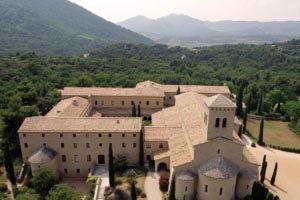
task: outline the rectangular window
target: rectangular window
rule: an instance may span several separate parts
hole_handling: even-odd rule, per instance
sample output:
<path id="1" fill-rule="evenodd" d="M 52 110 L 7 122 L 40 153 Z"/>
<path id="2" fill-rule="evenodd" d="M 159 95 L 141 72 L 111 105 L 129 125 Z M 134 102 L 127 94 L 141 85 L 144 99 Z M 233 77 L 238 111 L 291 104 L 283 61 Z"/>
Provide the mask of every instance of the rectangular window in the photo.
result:
<path id="1" fill-rule="evenodd" d="M 102 134 L 98 134 L 98 137 L 102 137 Z"/>
<path id="2" fill-rule="evenodd" d="M 112 137 L 112 134 L 109 134 L 109 137 Z"/>
<path id="3" fill-rule="evenodd" d="M 26 137 L 26 134 L 23 134 L 23 137 Z"/>
<path id="4" fill-rule="evenodd" d="M 87 155 L 87 161 L 90 162 L 91 160 L 91 155 Z"/>
<path id="5" fill-rule="evenodd" d="M 125 106 L 125 102 L 123 101 L 121 101 L 121 105 L 124 106 Z"/>
<path id="6" fill-rule="evenodd" d="M 102 143 L 99 143 L 99 147 L 102 147 Z"/>
<path id="7" fill-rule="evenodd" d="M 77 148 L 77 143 L 73 143 L 73 147 L 76 148 Z"/>
<path id="8" fill-rule="evenodd" d="M 86 143 L 86 148 L 90 148 L 90 143 Z"/>
<path id="9" fill-rule="evenodd" d="M 45 134 L 42 134 L 42 137 L 45 137 Z"/>
<path id="10" fill-rule="evenodd" d="M 161 149 L 163 148 L 163 144 L 161 142 L 159 145 L 160 150 Z"/>
<path id="11" fill-rule="evenodd" d="M 205 191 L 207 194 L 208 190 L 208 185 L 205 185 Z"/>
<path id="12" fill-rule="evenodd" d="M 66 162 L 66 155 L 62 155 L 62 162 Z"/>
<path id="13" fill-rule="evenodd" d="M 28 143 L 24 143 L 24 147 L 27 148 L 28 148 Z"/>
<path id="14" fill-rule="evenodd" d="M 151 144 L 149 143 L 147 143 L 147 148 L 150 149 L 151 148 Z"/>
<path id="15" fill-rule="evenodd" d="M 133 143 L 133 148 L 136 148 L 136 143 Z"/>
<path id="16" fill-rule="evenodd" d="M 95 101 L 95 105 L 98 105 L 98 101 L 96 99 Z"/>
<path id="17" fill-rule="evenodd" d="M 126 148 L 126 144 L 124 143 L 122 143 L 122 147 L 125 148 Z"/>
<path id="18" fill-rule="evenodd" d="M 136 134 L 133 134 L 133 137 L 136 137 Z"/>
<path id="19" fill-rule="evenodd" d="M 61 143 L 61 148 L 64 148 L 65 147 L 64 143 Z"/>
<path id="20" fill-rule="evenodd" d="M 76 136 L 76 134 L 73 134 L 74 139 Z"/>
<path id="21" fill-rule="evenodd" d="M 74 162 L 79 162 L 79 156 L 78 155 L 74 155 Z"/>
<path id="22" fill-rule="evenodd" d="M 125 137 L 125 134 L 122 134 L 122 137 Z"/>
<path id="23" fill-rule="evenodd" d="M 63 137 L 63 134 L 60 134 L 60 137 Z"/>
<path id="24" fill-rule="evenodd" d="M 67 174 L 68 174 L 68 169 L 64 169 L 64 173 Z"/>
<path id="25" fill-rule="evenodd" d="M 159 106 L 159 101 L 158 102 L 157 100 L 156 105 Z"/>
<path id="26" fill-rule="evenodd" d="M 80 172 L 80 169 L 77 168 L 76 171 L 79 175 Z"/>
<path id="27" fill-rule="evenodd" d="M 43 146 L 46 146 L 46 143 L 43 143 Z"/>

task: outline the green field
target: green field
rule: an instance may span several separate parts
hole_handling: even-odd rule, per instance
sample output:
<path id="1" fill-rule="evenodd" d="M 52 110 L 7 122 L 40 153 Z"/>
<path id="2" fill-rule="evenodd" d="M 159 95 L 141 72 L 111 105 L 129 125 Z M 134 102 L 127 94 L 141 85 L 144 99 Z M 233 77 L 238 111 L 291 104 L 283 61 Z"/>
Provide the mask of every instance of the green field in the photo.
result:
<path id="1" fill-rule="evenodd" d="M 300 148 L 300 136 L 296 134 L 289 130 L 288 126 L 288 122 L 276 121 L 266 121 L 265 119 L 264 126 L 264 142 L 269 145 L 273 145 L 278 146 L 296 148 Z M 250 119 L 247 122 L 247 129 L 249 130 L 253 137 L 257 139 L 258 137 L 260 124 L 260 120 L 256 120 Z"/>

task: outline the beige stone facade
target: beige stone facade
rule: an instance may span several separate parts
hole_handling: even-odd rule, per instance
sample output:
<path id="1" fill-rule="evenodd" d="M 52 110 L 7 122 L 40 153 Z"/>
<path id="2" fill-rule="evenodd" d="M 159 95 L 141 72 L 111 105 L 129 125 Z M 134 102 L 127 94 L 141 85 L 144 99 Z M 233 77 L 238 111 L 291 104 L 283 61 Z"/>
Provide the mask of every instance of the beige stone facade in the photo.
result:
<path id="1" fill-rule="evenodd" d="M 176 199 L 196 199 L 200 200 L 211 199 L 228 199 L 241 198 L 251 193 L 253 182 L 257 179 L 258 164 L 236 134 L 241 124 L 235 116 L 236 105 L 229 99 L 230 92 L 227 86 L 212 86 L 164 85 L 149 81 L 139 83 L 135 88 L 73 88 L 67 87 L 61 90 L 62 100 L 45 116 L 26 118 L 19 130 L 20 143 L 24 162 L 29 164 L 34 169 L 41 167 L 48 167 L 65 176 L 78 177 L 86 177 L 96 164 L 108 164 L 108 146 L 112 142 L 114 156 L 125 155 L 132 166 L 136 165 L 139 161 L 140 132 L 144 133 L 144 161 L 147 163 L 154 160 L 156 170 L 169 169 L 171 173 L 176 175 Z M 141 106 L 141 117 L 130 117 L 133 104 Z M 152 125 L 143 127 L 142 118 L 152 120 Z M 179 86 L 181 91 L 181 95 L 175 95 Z"/>

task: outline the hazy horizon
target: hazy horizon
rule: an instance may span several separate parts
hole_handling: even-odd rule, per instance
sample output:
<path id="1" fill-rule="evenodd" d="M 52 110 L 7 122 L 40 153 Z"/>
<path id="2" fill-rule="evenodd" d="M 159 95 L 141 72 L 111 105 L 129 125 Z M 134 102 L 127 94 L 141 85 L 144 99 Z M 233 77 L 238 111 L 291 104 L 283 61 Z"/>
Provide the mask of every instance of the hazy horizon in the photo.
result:
<path id="1" fill-rule="evenodd" d="M 203 0 L 154 0 L 150 1 L 136 0 L 111 0 L 107 1 L 91 0 L 68 0 L 79 5 L 99 16 L 100 16 L 112 22 L 117 23 L 136 16 L 141 15 L 151 19 L 156 19 L 170 14 L 187 15 L 194 18 L 202 20 L 213 21 L 233 20 L 234 21 L 259 21 L 263 22 L 272 21 L 300 21 L 300 1 L 296 0 L 209 0 L 211 1 Z"/>

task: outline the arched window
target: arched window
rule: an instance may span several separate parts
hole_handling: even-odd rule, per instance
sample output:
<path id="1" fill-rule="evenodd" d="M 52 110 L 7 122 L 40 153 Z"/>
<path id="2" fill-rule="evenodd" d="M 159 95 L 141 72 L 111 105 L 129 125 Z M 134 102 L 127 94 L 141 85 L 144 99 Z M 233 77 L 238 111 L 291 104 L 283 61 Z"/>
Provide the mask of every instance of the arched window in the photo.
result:
<path id="1" fill-rule="evenodd" d="M 223 188 L 220 188 L 219 195 L 221 196 L 223 192 Z"/>
<path id="2" fill-rule="evenodd" d="M 185 188 L 185 191 L 189 190 L 188 189 L 187 185 Z"/>
<path id="3" fill-rule="evenodd" d="M 223 118 L 222 123 L 222 127 L 225 128 L 226 128 L 227 122 L 227 118 Z"/>
<path id="4" fill-rule="evenodd" d="M 219 128 L 220 120 L 220 118 L 216 118 L 215 125 L 216 128 Z"/>
<path id="5" fill-rule="evenodd" d="M 148 105 L 151 103 L 148 101 L 145 103 Z"/>

